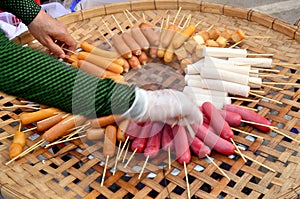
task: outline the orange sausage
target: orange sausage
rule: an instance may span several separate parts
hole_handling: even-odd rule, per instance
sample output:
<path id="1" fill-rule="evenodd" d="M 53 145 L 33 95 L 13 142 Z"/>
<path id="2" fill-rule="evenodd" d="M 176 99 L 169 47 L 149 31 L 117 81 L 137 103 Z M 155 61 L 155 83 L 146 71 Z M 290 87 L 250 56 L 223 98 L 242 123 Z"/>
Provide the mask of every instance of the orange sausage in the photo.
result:
<path id="1" fill-rule="evenodd" d="M 123 67 L 113 62 L 112 60 L 101 57 L 90 53 L 84 52 L 79 52 L 78 55 L 78 59 L 87 61 L 96 65 L 104 69 L 106 69 L 110 71 L 115 73 L 120 74 L 123 72 Z"/>
<path id="2" fill-rule="evenodd" d="M 105 116 L 101 117 L 91 120 L 91 126 L 94 128 L 99 128 L 104 127 L 108 125 L 114 124 L 116 122 L 121 120 L 122 119 L 120 115 L 108 115 L 110 116 Z"/>
<path id="3" fill-rule="evenodd" d="M 128 126 L 130 121 L 128 120 L 124 120 L 119 124 L 117 134 L 117 140 L 123 142 L 126 140 L 126 130 Z"/>
<path id="4" fill-rule="evenodd" d="M 15 157 L 22 153 L 23 149 L 23 148 L 20 144 L 16 143 L 12 143 L 10 146 L 9 151 L 9 153 L 10 159 L 16 158 Z"/>
<path id="5" fill-rule="evenodd" d="M 174 54 L 174 49 L 172 43 L 165 52 L 164 57 L 164 61 L 167 63 L 171 62 L 173 60 Z"/>
<path id="6" fill-rule="evenodd" d="M 22 125 L 26 125 L 37 121 L 42 120 L 44 119 L 52 116 L 59 112 L 62 112 L 58 109 L 54 108 L 46 108 L 48 109 L 44 109 L 34 112 L 28 113 L 24 113 L 20 115 L 20 120 L 22 124 Z"/>
<path id="7" fill-rule="evenodd" d="M 26 141 L 26 137 L 25 133 L 20 131 L 16 131 L 14 135 L 12 143 L 19 144 L 23 147 L 25 146 Z"/>
<path id="8" fill-rule="evenodd" d="M 132 53 L 131 50 L 120 35 L 116 34 L 112 37 L 112 42 L 117 51 L 120 53 L 123 58 L 128 59 L 132 57 Z"/>
<path id="9" fill-rule="evenodd" d="M 96 55 L 100 56 L 114 59 L 120 57 L 120 55 L 116 52 L 104 50 L 96 47 L 92 45 L 87 42 L 82 42 L 80 46 L 84 51 L 89 52 Z"/>
<path id="10" fill-rule="evenodd" d="M 108 77 L 106 76 L 119 75 L 113 72 L 111 72 L 100 67 L 96 65 L 89 62 L 83 60 L 79 60 L 78 64 L 80 69 L 94 76 L 101 78 Z"/>
<path id="11" fill-rule="evenodd" d="M 139 56 L 141 53 L 141 48 L 137 42 L 135 41 L 130 32 L 126 31 L 128 32 L 124 32 L 122 35 L 123 38 L 125 42 L 131 50 L 134 55 Z"/>
<path id="12" fill-rule="evenodd" d="M 141 30 L 151 45 L 152 46 L 158 46 L 160 42 L 160 36 L 159 32 L 154 31 L 152 26 L 150 24 L 146 23 L 141 23 L 139 27 L 140 27 Z"/>
<path id="13" fill-rule="evenodd" d="M 134 25 L 131 29 L 131 33 L 133 37 L 139 45 L 143 50 L 148 50 L 150 46 L 150 45 L 147 39 L 143 33 L 142 32 L 140 28 L 136 25 Z"/>
<path id="14" fill-rule="evenodd" d="M 106 131 L 102 128 L 91 128 L 86 131 L 86 135 L 88 140 L 99 140 L 103 138 L 104 136 L 104 131 Z"/>
<path id="15" fill-rule="evenodd" d="M 103 147 L 103 154 L 106 156 L 112 157 L 114 155 L 115 151 L 116 138 L 117 130 L 115 126 L 110 125 L 106 127 L 105 131 Z"/>
<path id="16" fill-rule="evenodd" d="M 127 60 L 124 59 L 124 63 L 123 66 L 124 72 L 128 72 L 130 68 L 130 66 Z"/>
<path id="17" fill-rule="evenodd" d="M 44 131 L 50 128 L 59 122 L 63 120 L 63 116 L 64 118 L 65 114 L 58 114 L 60 115 L 55 115 L 46 119 L 42 120 L 37 122 L 36 127 L 37 127 L 37 131 Z"/>
<path id="18" fill-rule="evenodd" d="M 42 137 L 46 141 L 51 142 L 55 140 L 60 137 L 67 135 L 69 133 L 68 130 L 73 128 L 84 123 L 86 120 L 86 118 L 82 116 L 75 116 L 71 115 L 66 118 L 52 127 L 46 131 L 45 132 Z"/>
<path id="19" fill-rule="evenodd" d="M 147 55 L 143 50 L 141 54 L 138 58 L 139 60 L 139 61 L 142 65 L 146 65 L 147 64 L 149 60 Z M 151 51 L 151 49 L 154 49 L 152 48 L 150 48 L 150 53 Z"/>
<path id="20" fill-rule="evenodd" d="M 130 67 L 136 69 L 137 68 L 141 68 L 141 65 L 139 60 L 136 56 L 132 56 L 129 60 L 128 58 L 128 62 L 130 66 Z"/>

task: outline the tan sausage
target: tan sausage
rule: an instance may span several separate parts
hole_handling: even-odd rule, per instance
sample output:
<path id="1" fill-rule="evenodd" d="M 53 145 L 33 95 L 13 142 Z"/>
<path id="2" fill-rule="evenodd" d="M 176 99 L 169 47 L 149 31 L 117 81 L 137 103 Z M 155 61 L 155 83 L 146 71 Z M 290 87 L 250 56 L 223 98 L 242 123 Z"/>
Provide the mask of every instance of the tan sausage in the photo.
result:
<path id="1" fill-rule="evenodd" d="M 171 24 L 172 25 L 169 25 L 167 29 L 164 29 L 165 34 L 164 32 L 161 36 L 161 42 L 163 49 L 169 48 L 168 47 L 170 44 L 176 32 L 177 28 L 175 25 Z"/>
<path id="2" fill-rule="evenodd" d="M 139 60 L 138 57 L 134 56 L 132 56 L 129 60 L 128 58 L 128 62 L 130 66 L 130 67 L 136 69 L 137 68 L 141 68 L 141 65 Z"/>
<path id="3" fill-rule="evenodd" d="M 16 131 L 16 133 L 14 135 L 13 141 L 12 143 L 20 144 L 23 148 L 24 147 L 26 142 L 26 137 L 25 133 L 20 131 Z"/>
<path id="4" fill-rule="evenodd" d="M 123 142 L 126 140 L 126 130 L 128 126 L 130 121 L 128 120 L 123 120 L 120 124 L 118 128 L 117 135 L 117 140 Z"/>
<path id="5" fill-rule="evenodd" d="M 78 52 L 78 57 L 80 60 L 84 60 L 94 64 L 104 69 L 106 69 L 110 71 L 115 73 L 120 74 L 123 72 L 123 67 L 120 65 L 113 62 L 113 60 L 98 56 L 90 53 L 84 52 L 80 52 L 79 54 Z"/>
<path id="6" fill-rule="evenodd" d="M 122 119 L 120 115 L 108 115 L 110 116 L 105 116 L 101 117 L 91 120 L 91 126 L 94 128 L 100 128 L 104 127 L 108 125 L 114 124 L 116 122 L 121 120 Z"/>
<path id="7" fill-rule="evenodd" d="M 67 135 L 69 133 L 71 133 L 67 131 L 79 125 L 83 124 L 86 120 L 87 119 L 83 116 L 75 116 L 71 115 L 66 118 L 52 127 L 43 134 L 43 136 L 42 136 L 45 141 L 51 142 L 55 140 L 60 137 Z"/>
<path id="8" fill-rule="evenodd" d="M 156 31 L 154 31 L 152 26 L 150 24 L 146 23 L 141 23 L 140 26 L 139 26 L 141 30 L 151 45 L 152 46 L 158 46 L 160 42 L 160 32 Z"/>
<path id="9" fill-rule="evenodd" d="M 110 125 L 106 127 L 105 132 L 104 139 L 103 150 L 103 154 L 106 156 L 112 157 L 114 155 L 115 151 L 116 138 L 117 130 L 115 126 L 111 125 Z"/>
<path id="10" fill-rule="evenodd" d="M 52 116 L 59 112 L 62 112 L 58 109 L 54 108 L 46 108 L 48 109 L 44 109 L 34 112 L 28 113 L 24 113 L 20 115 L 20 120 L 22 124 L 22 125 L 26 125 L 37 121 L 42 120 L 44 119 Z"/>
<path id="11" fill-rule="evenodd" d="M 113 44 L 116 49 L 121 55 L 123 58 L 128 59 L 132 57 L 132 53 L 130 48 L 127 45 L 123 39 L 121 35 L 115 34 L 112 38 L 112 40 Z"/>
<path id="12" fill-rule="evenodd" d="M 59 122 L 63 120 L 63 117 L 66 115 L 64 114 L 58 114 L 60 115 L 55 115 L 49 118 L 39 121 L 38 121 L 36 126 L 38 131 L 44 131 L 50 128 Z"/>
<path id="13" fill-rule="evenodd" d="M 136 25 L 134 25 L 131 29 L 131 33 L 133 37 L 139 45 L 143 50 L 148 50 L 150 46 L 149 42 L 148 41 L 142 32 L 140 28 Z"/>
<path id="14" fill-rule="evenodd" d="M 128 32 L 124 32 L 122 35 L 123 38 L 125 42 L 131 50 L 134 55 L 139 56 L 141 53 L 141 48 L 137 42 L 135 41 L 130 32 L 126 31 Z"/>
<path id="15" fill-rule="evenodd" d="M 142 65 L 146 65 L 147 64 L 149 60 L 147 55 L 143 50 L 141 54 L 138 58 L 139 60 L 139 61 Z M 154 49 L 152 48 L 150 48 L 150 53 L 151 51 L 151 49 Z"/>
<path id="16" fill-rule="evenodd" d="M 9 151 L 9 153 L 10 159 L 16 158 L 15 157 L 22 153 L 23 149 L 23 148 L 20 144 L 16 143 L 12 143 L 10 146 Z"/>
<path id="17" fill-rule="evenodd" d="M 86 131 L 86 135 L 88 140 L 99 140 L 103 138 L 104 137 L 104 133 L 105 129 L 101 128 L 91 128 Z"/>
<path id="18" fill-rule="evenodd" d="M 116 52 L 104 50 L 96 47 L 86 42 L 82 42 L 80 46 L 84 51 L 89 52 L 96 55 L 109 58 L 114 58 L 112 59 L 117 58 L 121 56 Z"/>
<path id="19" fill-rule="evenodd" d="M 106 70 L 96 65 L 86 61 L 80 60 L 79 60 L 78 64 L 79 68 L 87 73 L 88 73 L 99 78 L 103 78 L 108 76 L 117 75 L 117 73 L 114 73 Z"/>

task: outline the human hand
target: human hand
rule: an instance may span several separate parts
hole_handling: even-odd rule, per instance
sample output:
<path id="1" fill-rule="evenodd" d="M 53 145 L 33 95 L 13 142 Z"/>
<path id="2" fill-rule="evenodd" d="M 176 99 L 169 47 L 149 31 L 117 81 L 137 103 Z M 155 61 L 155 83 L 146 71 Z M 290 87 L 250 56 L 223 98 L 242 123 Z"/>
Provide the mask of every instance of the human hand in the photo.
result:
<path id="1" fill-rule="evenodd" d="M 169 89 L 160 90 L 154 91 L 147 91 L 142 89 L 136 88 L 136 99 L 131 107 L 123 116 L 134 120 L 138 122 L 155 121 L 164 122 L 171 125 L 175 123 L 180 125 L 185 126 L 186 124 L 183 118 L 186 118 L 190 124 L 194 124 L 201 125 L 203 120 L 201 111 L 199 109 L 191 100 L 188 96 L 181 92 Z"/>
<path id="2" fill-rule="evenodd" d="M 55 55 L 61 58 L 65 58 L 65 53 L 61 47 L 55 42 L 57 40 L 58 43 L 65 44 L 64 47 L 65 48 L 71 51 L 74 51 L 76 47 L 76 42 L 72 36 L 69 33 L 66 27 L 66 25 L 60 22 L 53 18 L 44 11 L 40 9 L 40 11 L 33 21 L 28 25 L 28 28 L 31 33 L 41 44 L 45 46 Z"/>

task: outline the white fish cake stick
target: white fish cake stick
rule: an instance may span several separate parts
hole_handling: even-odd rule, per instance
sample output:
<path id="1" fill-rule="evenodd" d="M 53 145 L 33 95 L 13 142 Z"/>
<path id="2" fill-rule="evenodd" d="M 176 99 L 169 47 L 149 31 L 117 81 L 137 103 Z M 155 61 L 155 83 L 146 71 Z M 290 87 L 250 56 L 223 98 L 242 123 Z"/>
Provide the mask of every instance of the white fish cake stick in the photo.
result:
<path id="1" fill-rule="evenodd" d="M 241 49 L 225 48 L 209 47 L 205 47 L 203 50 L 203 56 L 208 56 L 222 58 L 226 58 L 239 57 L 246 58 L 247 56 L 247 50 L 245 49 Z"/>
<path id="2" fill-rule="evenodd" d="M 261 88 L 262 84 L 262 78 L 256 77 L 249 77 L 249 84 L 248 85 L 252 88 Z"/>
<path id="3" fill-rule="evenodd" d="M 230 82 L 238 83 L 239 84 L 248 85 L 249 81 L 249 76 L 247 75 L 240 74 L 229 71 L 218 69 L 213 68 L 203 67 L 201 71 L 201 77 L 205 79 L 215 79 L 222 80 Z"/>
<path id="4" fill-rule="evenodd" d="M 231 82 L 219 80 L 209 79 L 204 79 L 201 81 L 193 80 L 189 80 L 187 85 L 190 86 L 197 87 L 214 90 L 222 91 L 227 92 L 230 94 L 246 97 L 248 97 L 249 96 L 250 88 L 249 86 Z"/>
<path id="5" fill-rule="evenodd" d="M 186 68 L 185 69 L 185 73 L 188 74 L 200 74 L 200 71 L 203 66 L 204 62 L 203 58 L 202 60 L 199 60 L 199 61 L 192 64 L 188 64 Z"/>
<path id="6" fill-rule="evenodd" d="M 249 65 L 235 65 L 234 63 L 224 59 L 222 59 L 206 56 L 204 59 L 204 67 L 221 69 L 224 70 L 233 72 L 246 75 L 250 76 L 249 75 L 251 69 L 251 66 Z"/>
<path id="7" fill-rule="evenodd" d="M 214 90 L 205 89 L 197 87 L 185 86 L 183 90 L 183 93 L 190 94 L 198 94 L 198 93 L 200 94 L 216 96 L 223 97 L 223 98 L 228 97 L 228 93 L 226 92 Z"/>
<path id="8" fill-rule="evenodd" d="M 236 58 L 229 58 L 228 61 L 239 64 L 249 64 L 257 67 L 268 68 L 272 68 L 272 61 L 274 61 L 270 58 L 242 58 L 238 57 L 240 58 L 234 57 Z"/>

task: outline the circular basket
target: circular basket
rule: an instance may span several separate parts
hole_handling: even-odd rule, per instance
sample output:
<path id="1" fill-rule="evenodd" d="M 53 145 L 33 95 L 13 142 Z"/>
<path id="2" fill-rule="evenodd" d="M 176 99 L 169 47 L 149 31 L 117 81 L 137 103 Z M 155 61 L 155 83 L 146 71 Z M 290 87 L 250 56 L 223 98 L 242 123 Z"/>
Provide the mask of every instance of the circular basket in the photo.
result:
<path id="1" fill-rule="evenodd" d="M 62 146 L 54 153 L 41 147 L 9 166 L 1 166 L 0 176 L 1 194 L 6 198 L 169 198 L 187 198 L 186 182 L 183 166 L 174 161 L 171 169 L 162 169 L 153 171 L 151 176 L 147 175 L 151 169 L 138 181 L 138 175 L 130 175 L 119 170 L 114 176 L 108 171 L 104 186 L 100 186 L 103 167 L 96 158 L 89 158 L 91 152 L 101 147 L 97 145 L 87 147 L 79 139 Z M 298 27 L 259 12 L 226 5 L 189 0 L 149 0 L 112 4 L 85 10 L 62 16 L 59 20 L 65 23 L 72 35 L 78 42 L 86 41 L 96 46 L 103 46 L 111 36 L 101 21 L 105 20 L 114 34 L 121 32 L 111 15 L 115 16 L 124 30 L 130 28 L 130 24 L 122 12 L 127 9 L 142 22 L 142 12 L 147 20 L 154 24 L 158 23 L 161 17 L 174 17 L 181 6 L 181 16 L 192 14 L 192 21 L 201 21 L 199 29 L 206 29 L 213 25 L 221 30 L 225 29 L 234 30 L 240 27 L 246 34 L 246 38 L 239 46 L 255 53 L 273 53 L 274 62 L 286 62 L 286 66 L 275 66 L 280 70 L 279 74 L 289 76 L 286 80 L 281 77 L 268 77 L 270 81 L 300 83 L 300 68 L 293 63 L 300 63 L 300 31 Z M 244 162 L 239 156 L 229 157 L 215 153 L 211 154 L 215 161 L 227 173 L 231 180 L 227 180 L 216 168 L 205 159 L 193 157 L 187 168 L 189 178 L 191 195 L 196 198 L 295 198 L 300 191 L 300 147 L 296 141 L 291 141 L 277 133 L 264 134 L 248 126 L 244 126 L 240 129 L 263 136 L 264 140 L 257 139 L 253 141 L 249 140 L 246 135 L 239 134 L 235 136 L 235 141 L 247 148 L 245 154 L 254 159 L 275 170 L 275 172 L 268 170 L 253 161 Z M 266 88 L 267 97 L 281 101 L 283 105 L 265 101 L 247 103 L 237 100 L 235 104 L 259 109 L 259 114 L 271 120 L 273 125 L 279 127 L 281 131 L 300 141 L 300 135 L 295 135 L 289 131 L 293 128 L 300 129 L 300 93 L 299 86 L 293 86 L 284 85 L 284 91 L 276 92 Z M 13 122 L 23 110 L 17 109 L 12 111 L 0 111 L 0 133 L 15 133 L 19 122 Z M 33 48 L 41 49 L 41 45 L 28 33 L 15 38 L 15 42 L 28 45 Z M 8 150 L 11 140 L 1 140 L 0 145 L 0 159 L 3 163 L 8 161 Z M 0 105 L 21 104 L 16 98 L 1 93 L 0 100 Z M 167 87 L 177 80 L 177 76 L 169 75 Z M 28 140 L 27 146 L 35 144 L 34 140 Z M 129 74 L 137 76 L 140 74 Z"/>

